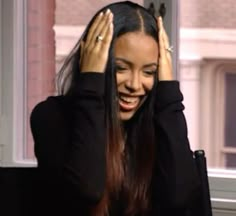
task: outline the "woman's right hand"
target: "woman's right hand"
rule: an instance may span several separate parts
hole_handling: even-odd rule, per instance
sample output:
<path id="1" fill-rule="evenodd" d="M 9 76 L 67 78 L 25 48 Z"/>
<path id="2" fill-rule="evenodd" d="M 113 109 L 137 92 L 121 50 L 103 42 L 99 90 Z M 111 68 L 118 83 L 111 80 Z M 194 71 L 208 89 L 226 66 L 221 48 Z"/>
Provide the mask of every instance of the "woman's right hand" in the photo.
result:
<path id="1" fill-rule="evenodd" d="M 106 66 L 108 58 L 110 45 L 112 40 L 113 34 L 113 15 L 109 9 L 104 13 L 102 12 L 98 15 L 93 23 L 90 28 L 87 36 L 86 41 L 81 41 L 80 48 L 81 52 L 80 53 L 80 71 L 83 72 L 97 72 L 104 73 L 105 71 Z"/>

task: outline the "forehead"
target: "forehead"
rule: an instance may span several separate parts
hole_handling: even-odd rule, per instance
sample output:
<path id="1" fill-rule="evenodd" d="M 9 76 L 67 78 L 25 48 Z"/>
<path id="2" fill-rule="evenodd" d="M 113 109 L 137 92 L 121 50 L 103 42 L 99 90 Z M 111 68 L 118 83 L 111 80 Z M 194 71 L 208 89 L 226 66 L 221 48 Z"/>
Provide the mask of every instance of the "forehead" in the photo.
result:
<path id="1" fill-rule="evenodd" d="M 158 54 L 159 50 L 158 49 L 158 45 L 155 39 L 152 37 L 142 32 L 134 32 L 130 33 L 127 33 L 117 38 L 115 42 L 114 47 L 115 57 L 120 57 L 128 59 L 134 61 L 146 61 L 144 62 L 154 61 L 158 59 Z"/>

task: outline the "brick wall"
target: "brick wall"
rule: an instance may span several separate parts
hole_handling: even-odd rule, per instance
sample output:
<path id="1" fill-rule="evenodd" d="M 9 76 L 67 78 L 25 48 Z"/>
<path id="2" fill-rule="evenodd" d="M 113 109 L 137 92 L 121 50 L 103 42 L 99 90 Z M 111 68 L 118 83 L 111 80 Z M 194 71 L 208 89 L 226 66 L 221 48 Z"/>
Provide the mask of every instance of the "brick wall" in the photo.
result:
<path id="1" fill-rule="evenodd" d="M 27 0 L 27 10 L 28 14 L 27 21 L 28 28 L 27 37 L 27 80 L 27 123 L 27 139 L 26 158 L 33 158 L 33 142 L 32 137 L 28 123 L 30 114 L 34 106 L 40 101 L 44 100 L 48 95 L 52 95 L 54 92 L 55 64 L 55 49 L 54 34 L 53 27 L 55 18 L 54 14 L 55 8 L 55 0 Z"/>
<path id="2" fill-rule="evenodd" d="M 190 28 L 194 27 L 197 28 L 236 28 L 236 0 L 223 0 L 225 1 L 219 0 L 180 0 L 180 21 L 181 27 Z"/>
<path id="3" fill-rule="evenodd" d="M 56 0 L 56 12 L 55 17 L 56 21 L 55 21 L 57 25 L 86 25 L 95 13 L 97 10 L 106 5 L 114 2 L 121 1 L 119 0 L 68 0 Z M 143 5 L 144 0 L 134 0 L 134 2 L 136 2 L 142 5 Z"/>

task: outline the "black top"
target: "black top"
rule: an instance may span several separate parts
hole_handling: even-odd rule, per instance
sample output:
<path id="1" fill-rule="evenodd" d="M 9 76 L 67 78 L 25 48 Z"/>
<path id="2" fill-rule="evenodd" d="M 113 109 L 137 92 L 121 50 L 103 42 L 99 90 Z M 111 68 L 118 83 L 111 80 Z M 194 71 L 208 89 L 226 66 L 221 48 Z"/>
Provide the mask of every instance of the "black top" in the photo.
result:
<path id="1" fill-rule="evenodd" d="M 63 213 L 66 215 L 88 215 L 86 212 L 87 207 L 96 204 L 101 198 L 104 190 L 106 173 L 105 164 L 105 141 L 106 133 L 104 117 L 105 116 L 104 101 L 104 85 L 105 75 L 97 73 L 85 73 L 81 74 L 80 81 L 77 92 L 73 97 L 61 96 L 50 97 L 36 106 L 31 115 L 31 127 L 35 143 L 35 154 L 38 161 L 38 166 L 41 171 L 40 180 L 43 187 L 40 187 L 39 204 L 42 209 L 46 206 L 54 213 Z M 182 103 L 183 97 L 179 89 L 179 83 L 176 81 L 162 81 L 158 83 L 156 97 L 154 113 L 154 123 L 158 141 L 157 154 L 157 162 L 153 182 L 155 182 L 152 189 L 153 195 L 152 204 L 158 212 L 157 215 L 167 215 L 167 212 L 175 214 L 179 211 L 183 215 L 183 209 L 187 208 L 191 201 L 198 185 L 197 173 L 187 137 L 187 130 L 185 118 L 183 114 L 184 107 Z"/>

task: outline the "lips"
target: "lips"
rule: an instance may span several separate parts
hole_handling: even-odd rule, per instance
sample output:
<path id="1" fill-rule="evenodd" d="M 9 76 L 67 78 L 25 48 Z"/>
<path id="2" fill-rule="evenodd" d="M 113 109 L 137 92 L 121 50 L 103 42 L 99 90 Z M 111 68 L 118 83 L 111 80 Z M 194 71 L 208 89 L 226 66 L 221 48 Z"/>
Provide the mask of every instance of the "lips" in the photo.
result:
<path id="1" fill-rule="evenodd" d="M 119 103 L 121 110 L 126 111 L 131 111 L 138 107 L 140 101 L 140 97 L 138 96 L 131 96 L 120 94 L 119 97 Z"/>

